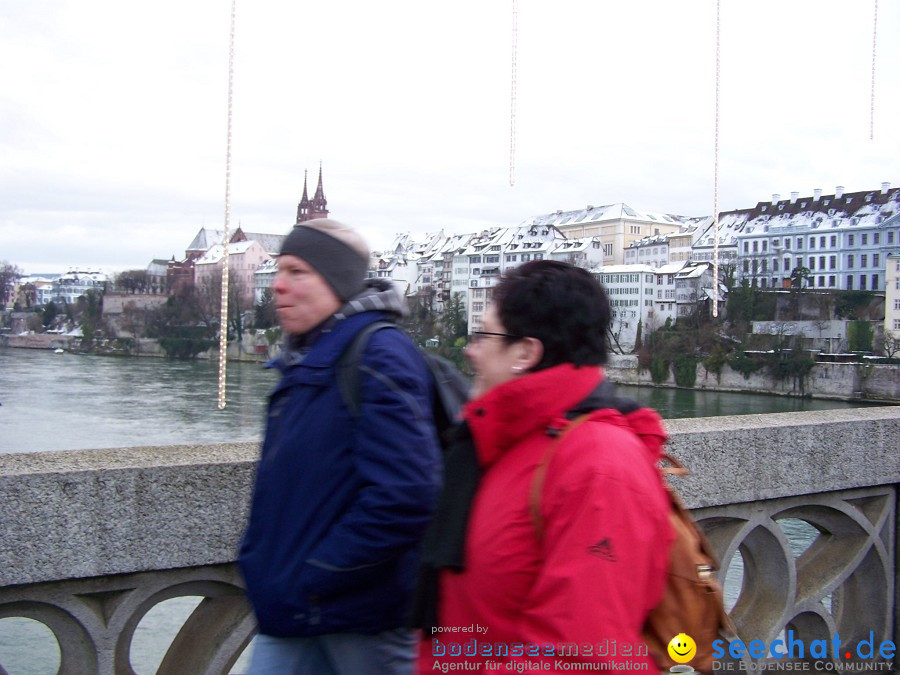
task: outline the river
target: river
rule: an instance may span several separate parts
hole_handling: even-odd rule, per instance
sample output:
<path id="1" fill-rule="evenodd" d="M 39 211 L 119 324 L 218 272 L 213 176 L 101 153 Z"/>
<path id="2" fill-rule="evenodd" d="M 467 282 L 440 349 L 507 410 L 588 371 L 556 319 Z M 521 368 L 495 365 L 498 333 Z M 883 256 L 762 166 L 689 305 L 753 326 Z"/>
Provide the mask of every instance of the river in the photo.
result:
<path id="1" fill-rule="evenodd" d="M 253 441 L 261 438 L 266 394 L 276 381 L 276 373 L 256 363 L 228 363 L 225 408 L 217 410 L 217 363 L 209 361 L 171 361 L 152 358 L 57 354 L 49 350 L 0 348 L 0 453 L 202 443 Z M 863 404 L 838 401 L 792 398 L 783 396 L 630 386 L 619 386 L 619 392 L 659 411 L 664 418 L 678 418 L 855 407 Z"/>
<path id="2" fill-rule="evenodd" d="M 178 362 L 149 358 L 80 355 L 39 350 L 0 348 L 0 453 L 252 441 L 261 438 L 266 394 L 276 380 L 276 373 L 253 363 L 228 363 L 226 408 L 220 411 L 216 407 L 218 363 L 203 361 Z M 763 395 L 623 386 L 618 391 L 660 411 L 665 418 L 692 417 L 855 407 L 862 404 Z M 22 619 L 0 619 L 0 663 L 10 675 L 49 675 L 58 669 L 60 655 L 50 632 L 40 623 Z M 171 639 L 199 599 L 177 598 L 156 606 L 145 616 L 137 630 L 131 653 L 133 669 L 141 675 L 155 672 Z M 802 521 L 784 522 L 787 534 L 798 550 L 808 546 L 816 533 Z M 735 602 L 742 584 L 741 560 L 733 560 L 725 586 L 729 608 Z M 246 654 L 232 671 L 240 674 L 246 666 Z"/>

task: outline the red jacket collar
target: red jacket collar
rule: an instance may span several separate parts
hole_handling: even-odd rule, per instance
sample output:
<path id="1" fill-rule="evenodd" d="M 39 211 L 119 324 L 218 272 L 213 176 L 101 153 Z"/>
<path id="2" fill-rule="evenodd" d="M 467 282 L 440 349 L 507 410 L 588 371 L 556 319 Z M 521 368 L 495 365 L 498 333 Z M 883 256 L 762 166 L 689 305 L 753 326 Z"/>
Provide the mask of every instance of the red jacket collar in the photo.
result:
<path id="1" fill-rule="evenodd" d="M 566 424 L 564 413 L 588 396 L 604 377 L 602 369 L 596 366 L 577 367 L 571 364 L 563 364 L 558 366 L 526 375 L 495 387 L 480 397 L 466 404 L 463 415 L 472 430 L 481 466 L 489 466 L 508 449 L 518 443 L 524 437 L 551 427 L 562 428 Z"/>

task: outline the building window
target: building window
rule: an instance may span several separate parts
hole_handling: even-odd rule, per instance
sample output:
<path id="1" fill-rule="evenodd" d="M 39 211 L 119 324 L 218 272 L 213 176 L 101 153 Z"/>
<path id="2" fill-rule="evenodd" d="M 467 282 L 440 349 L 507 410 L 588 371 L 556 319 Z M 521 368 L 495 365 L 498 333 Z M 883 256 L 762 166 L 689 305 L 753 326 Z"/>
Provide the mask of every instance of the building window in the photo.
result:
<path id="1" fill-rule="evenodd" d="M 832 235 L 830 238 L 830 246 L 831 248 L 835 248 L 837 244 L 836 239 L 837 239 L 836 235 Z"/>
<path id="2" fill-rule="evenodd" d="M 880 259 L 879 254 L 873 254 L 873 260 L 872 265 L 874 268 L 878 268 L 879 266 Z"/>
<path id="3" fill-rule="evenodd" d="M 853 268 L 854 266 L 854 255 L 851 254 L 847 256 L 847 264 L 848 268 Z"/>
<path id="4" fill-rule="evenodd" d="M 852 275 L 848 275 L 847 278 L 847 290 L 853 290 L 853 279 Z"/>
<path id="5" fill-rule="evenodd" d="M 779 262 L 777 258 L 773 259 L 773 271 L 779 271 Z"/>
<path id="6" fill-rule="evenodd" d="M 864 245 L 868 245 L 868 234 L 862 234 L 861 237 L 861 245 L 866 246 Z"/>
<path id="7" fill-rule="evenodd" d="M 745 241 L 744 244 L 744 253 L 749 253 L 749 242 Z"/>
<path id="8" fill-rule="evenodd" d="M 859 290 L 866 290 L 866 275 L 860 275 L 859 278 Z"/>
<path id="9" fill-rule="evenodd" d="M 887 243 L 889 244 L 893 244 L 894 242 L 894 232 L 890 230 L 887 234 Z"/>
<path id="10" fill-rule="evenodd" d="M 866 254 L 862 254 L 860 258 L 860 267 L 865 269 L 868 265 L 867 266 L 868 261 L 868 257 Z"/>
<path id="11" fill-rule="evenodd" d="M 816 261 L 814 256 L 810 256 L 809 261 L 809 269 L 811 270 L 815 270 L 815 263 Z"/>
<path id="12" fill-rule="evenodd" d="M 803 248 L 803 240 L 801 237 L 797 237 L 796 242 L 796 246 L 798 250 Z"/>
<path id="13" fill-rule="evenodd" d="M 829 256 L 829 269 L 836 269 L 836 256 L 832 255 L 833 256 Z"/>
<path id="14" fill-rule="evenodd" d="M 764 277 L 764 278 L 761 279 L 761 286 L 762 288 L 766 288 L 767 286 L 768 279 Z"/>
<path id="15" fill-rule="evenodd" d="M 790 238 L 786 237 L 784 242 L 786 251 L 791 249 L 791 242 Z"/>
<path id="16" fill-rule="evenodd" d="M 873 292 L 878 290 L 879 280 L 879 275 L 875 274 L 873 274 L 871 279 L 872 283 L 872 288 Z"/>
<path id="17" fill-rule="evenodd" d="M 878 233 L 873 233 L 873 244 L 877 246 L 880 242 L 880 234 Z"/>
<path id="18" fill-rule="evenodd" d="M 815 249 L 816 241 L 815 237 L 810 237 L 809 240 L 809 248 L 811 249 Z"/>
<path id="19" fill-rule="evenodd" d="M 819 269 L 824 271 L 825 267 L 825 256 L 820 256 L 819 259 Z"/>
<path id="20" fill-rule="evenodd" d="M 818 286 L 820 287 L 824 287 L 825 277 L 823 276 L 819 276 L 818 279 Z"/>
<path id="21" fill-rule="evenodd" d="M 819 242 L 819 247 L 821 248 L 825 248 L 826 246 L 826 238 L 825 236 L 821 236 Z"/>
<path id="22" fill-rule="evenodd" d="M 835 287 L 836 279 L 835 275 L 831 275 L 828 279 L 828 286 L 831 287 Z"/>
<path id="23" fill-rule="evenodd" d="M 854 236 L 853 234 L 849 234 L 848 237 L 848 246 L 854 246 L 854 240 L 855 242 Z"/>

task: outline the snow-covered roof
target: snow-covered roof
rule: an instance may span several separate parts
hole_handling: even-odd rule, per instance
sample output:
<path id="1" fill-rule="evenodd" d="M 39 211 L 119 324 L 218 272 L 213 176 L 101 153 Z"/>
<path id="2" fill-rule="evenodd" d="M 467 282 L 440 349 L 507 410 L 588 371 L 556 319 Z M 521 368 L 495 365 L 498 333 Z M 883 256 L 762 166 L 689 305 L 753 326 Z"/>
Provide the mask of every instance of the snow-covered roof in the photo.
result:
<path id="1" fill-rule="evenodd" d="M 261 263 L 254 273 L 255 274 L 272 274 L 276 272 L 278 263 L 277 259 L 271 259 Z"/>
<path id="2" fill-rule="evenodd" d="M 108 281 L 109 277 L 105 272 L 98 270 L 70 268 L 67 272 L 57 277 L 57 281 L 63 283 L 71 281 L 85 280 L 88 279 L 95 281 Z"/>
<path id="3" fill-rule="evenodd" d="M 688 279 L 700 277 L 710 269 L 710 265 L 703 263 L 687 266 L 678 272 L 676 276 L 677 279 Z"/>
<path id="4" fill-rule="evenodd" d="M 653 273 L 656 271 L 648 265 L 644 264 L 624 264 L 620 265 L 615 265 L 607 266 L 602 269 L 602 274 L 641 273 Z"/>
<path id="5" fill-rule="evenodd" d="M 224 230 L 203 227 L 199 231 L 186 250 L 190 252 L 208 251 L 211 247 L 222 244 L 224 239 Z M 274 255 L 279 252 L 286 234 L 254 233 L 240 230 L 247 241 L 257 241 L 269 255 Z M 229 244 L 229 249 L 236 244 Z"/>
<path id="6" fill-rule="evenodd" d="M 890 226 L 900 215 L 900 188 L 825 195 L 760 202 L 753 208 L 735 210 L 721 213 L 719 219 L 719 245 L 735 246 L 739 237 L 782 233 L 786 230 L 801 232 L 812 230 L 841 230 L 861 227 Z M 714 243 L 711 221 L 695 243 L 696 247 L 712 247 Z"/>
<path id="7" fill-rule="evenodd" d="M 522 222 L 521 226 L 532 225 L 551 225 L 557 227 L 580 225 L 617 220 L 636 220 L 648 222 L 654 222 L 667 225 L 685 225 L 695 222 L 697 218 L 683 216 L 671 214 L 637 210 L 624 203 L 616 203 L 600 206 L 589 206 L 584 209 L 573 211 L 565 211 L 559 210 L 553 213 L 533 216 Z"/>
<path id="8" fill-rule="evenodd" d="M 221 245 L 216 245 L 212 247 L 196 261 L 195 265 L 212 264 L 217 264 L 221 262 L 224 257 L 224 247 Z M 228 244 L 228 256 L 244 254 L 255 245 L 260 246 L 258 242 L 251 240 L 239 242 Z"/>
<path id="9" fill-rule="evenodd" d="M 585 251 L 592 246 L 594 242 L 600 242 L 600 237 L 584 237 L 582 238 L 573 238 L 561 240 L 556 240 L 553 253 L 572 253 Z"/>
<path id="10" fill-rule="evenodd" d="M 684 266 L 684 262 L 678 262 L 674 263 L 669 263 L 665 265 L 659 267 L 654 270 L 655 274 L 659 275 L 668 274 L 675 274 L 679 272 Z"/>

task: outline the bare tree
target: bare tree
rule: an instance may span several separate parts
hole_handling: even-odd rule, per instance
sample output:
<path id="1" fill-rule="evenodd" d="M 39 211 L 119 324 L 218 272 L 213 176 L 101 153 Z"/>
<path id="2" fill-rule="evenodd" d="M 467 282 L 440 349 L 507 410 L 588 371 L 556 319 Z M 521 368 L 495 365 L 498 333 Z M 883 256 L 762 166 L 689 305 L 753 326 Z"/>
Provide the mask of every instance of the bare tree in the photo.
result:
<path id="1" fill-rule="evenodd" d="M 23 276 L 21 269 L 5 260 L 0 262 L 0 306 L 4 307 L 12 300 L 14 300 L 15 286 L 18 279 Z"/>
<path id="2" fill-rule="evenodd" d="M 889 358 L 892 359 L 900 352 L 900 333 L 892 331 L 885 331 L 882 342 L 884 354 Z"/>

